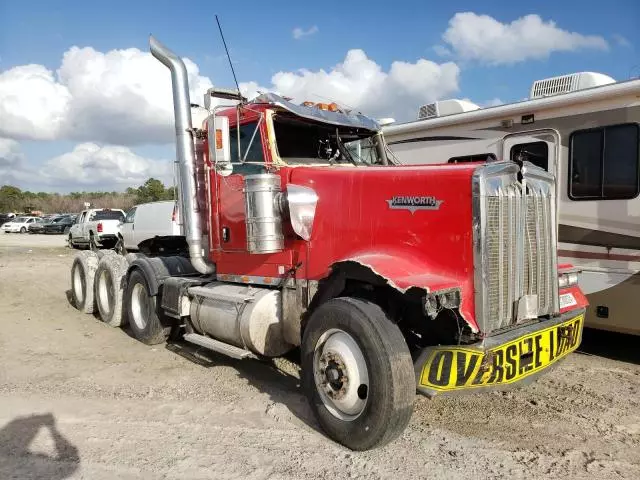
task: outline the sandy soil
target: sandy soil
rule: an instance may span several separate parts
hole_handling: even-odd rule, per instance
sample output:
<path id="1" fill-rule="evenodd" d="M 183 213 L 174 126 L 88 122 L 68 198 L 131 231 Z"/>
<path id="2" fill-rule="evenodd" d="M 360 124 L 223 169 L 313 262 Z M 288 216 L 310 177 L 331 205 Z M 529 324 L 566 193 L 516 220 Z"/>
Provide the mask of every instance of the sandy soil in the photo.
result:
<path id="1" fill-rule="evenodd" d="M 299 387 L 296 366 L 283 360 L 270 364 L 253 361 L 235 361 L 184 345 L 146 347 L 119 329 L 112 329 L 70 307 L 66 294 L 73 251 L 63 247 L 63 236 L 0 235 L 0 478 L 175 479 L 211 479 L 474 478 L 640 478 L 640 339 L 587 331 L 580 353 L 573 354 L 556 369 L 532 385 L 515 391 L 430 400 L 417 396 L 415 413 L 403 437 L 383 449 L 356 454 L 336 445 L 319 433 Z"/>

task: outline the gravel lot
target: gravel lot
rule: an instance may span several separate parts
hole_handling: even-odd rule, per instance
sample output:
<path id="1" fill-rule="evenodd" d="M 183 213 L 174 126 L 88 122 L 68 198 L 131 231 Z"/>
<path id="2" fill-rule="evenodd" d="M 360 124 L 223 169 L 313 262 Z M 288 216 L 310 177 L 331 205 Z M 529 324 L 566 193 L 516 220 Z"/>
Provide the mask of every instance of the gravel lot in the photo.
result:
<path id="1" fill-rule="evenodd" d="M 519 390 L 431 400 L 418 396 L 413 420 L 401 438 L 383 449 L 356 454 L 332 443 L 319 432 L 299 388 L 296 366 L 283 360 L 270 364 L 253 361 L 236 361 L 184 345 L 148 347 L 132 339 L 124 330 L 110 328 L 70 307 L 66 294 L 73 252 L 64 246 L 64 236 L 1 234 L 0 243 L 0 478 L 175 479 L 214 479 L 471 478 L 640 478 L 640 338 L 586 331 L 582 349 L 536 383 Z"/>

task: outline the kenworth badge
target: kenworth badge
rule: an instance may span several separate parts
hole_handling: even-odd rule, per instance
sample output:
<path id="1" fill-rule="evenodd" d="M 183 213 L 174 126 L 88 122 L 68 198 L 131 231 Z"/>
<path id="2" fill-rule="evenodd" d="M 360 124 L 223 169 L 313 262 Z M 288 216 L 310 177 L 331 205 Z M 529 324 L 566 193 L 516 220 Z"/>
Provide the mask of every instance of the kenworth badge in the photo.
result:
<path id="1" fill-rule="evenodd" d="M 439 200 L 432 196 L 395 196 L 391 199 L 386 201 L 390 209 L 408 209 L 412 214 L 417 210 L 437 210 L 443 202 L 443 200 Z"/>

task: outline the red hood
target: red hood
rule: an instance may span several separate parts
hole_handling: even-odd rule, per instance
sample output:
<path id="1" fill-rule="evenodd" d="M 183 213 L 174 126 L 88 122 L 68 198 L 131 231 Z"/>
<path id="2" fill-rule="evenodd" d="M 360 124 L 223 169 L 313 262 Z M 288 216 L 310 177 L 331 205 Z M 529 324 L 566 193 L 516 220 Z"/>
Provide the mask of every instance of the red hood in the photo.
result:
<path id="1" fill-rule="evenodd" d="M 370 266 L 396 288 L 403 290 L 416 287 L 431 291 L 455 287 L 462 288 L 463 300 L 461 312 L 468 320 L 473 318 L 473 269 L 471 177 L 478 165 L 460 165 L 381 167 L 303 167 L 290 169 L 288 182 L 313 188 L 319 196 L 309 248 L 308 279 L 323 279 L 336 262 L 351 260 Z"/>

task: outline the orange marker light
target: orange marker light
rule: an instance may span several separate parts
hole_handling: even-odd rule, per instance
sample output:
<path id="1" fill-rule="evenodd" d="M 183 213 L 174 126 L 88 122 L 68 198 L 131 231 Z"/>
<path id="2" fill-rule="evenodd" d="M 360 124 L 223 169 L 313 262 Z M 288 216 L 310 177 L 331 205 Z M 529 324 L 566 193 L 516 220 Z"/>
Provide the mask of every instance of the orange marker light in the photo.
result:
<path id="1" fill-rule="evenodd" d="M 222 130 L 220 129 L 216 129 L 215 134 L 216 149 L 222 149 L 223 147 Z"/>

